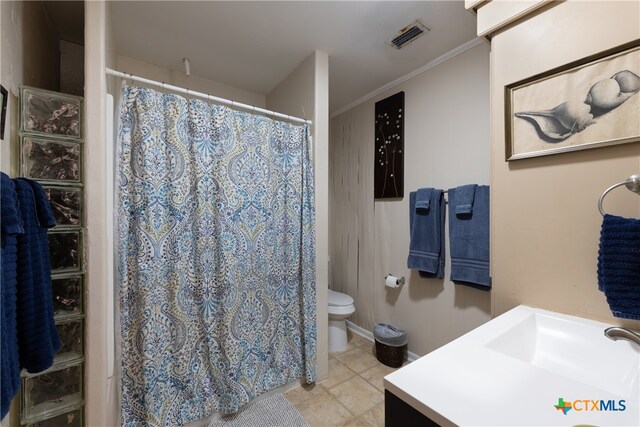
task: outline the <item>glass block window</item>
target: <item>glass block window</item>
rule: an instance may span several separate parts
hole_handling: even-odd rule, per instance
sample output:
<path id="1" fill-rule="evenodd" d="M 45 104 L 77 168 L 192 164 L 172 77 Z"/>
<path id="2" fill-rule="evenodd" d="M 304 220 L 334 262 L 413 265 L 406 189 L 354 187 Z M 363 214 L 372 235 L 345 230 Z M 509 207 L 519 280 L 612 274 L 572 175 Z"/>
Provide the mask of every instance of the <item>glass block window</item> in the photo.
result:
<path id="1" fill-rule="evenodd" d="M 49 232 L 49 244 L 51 268 L 53 272 L 77 271 L 81 270 L 82 264 L 82 255 L 83 251 L 82 242 L 82 233 L 79 229 L 78 231 Z"/>
<path id="2" fill-rule="evenodd" d="M 37 421 L 27 425 L 27 427 L 83 427 L 83 412 L 82 408 L 78 408 L 70 411 L 61 415 L 55 416 L 51 418 L 45 419 L 41 421 Z"/>
<path id="3" fill-rule="evenodd" d="M 75 316 L 83 314 L 83 303 L 82 299 L 83 289 L 83 276 L 72 276 L 70 277 L 60 276 L 52 278 L 52 288 L 54 312 L 55 317 L 59 319 L 71 316 Z"/>
<path id="4" fill-rule="evenodd" d="M 51 368 L 39 374 L 22 373 L 20 412 L 21 424 L 34 427 L 78 427 L 83 425 L 84 409 L 83 385 L 84 365 L 84 275 L 83 212 L 84 200 L 83 183 L 82 98 L 23 86 L 20 95 L 20 175 L 40 182 L 49 200 L 57 225 L 49 231 L 49 248 L 52 273 L 52 292 L 55 322 L 61 345 Z"/>
<path id="5" fill-rule="evenodd" d="M 81 319 L 76 321 L 67 321 L 58 323 L 56 326 L 60 340 L 61 346 L 60 350 L 57 355 L 58 362 L 59 361 L 80 360 L 83 354 L 83 323 Z"/>
<path id="6" fill-rule="evenodd" d="M 82 128 L 81 120 L 82 104 L 82 98 L 33 88 L 23 87 L 21 93 L 21 129 L 23 133 L 45 134 L 55 135 L 64 138 L 71 138 L 80 139 Z"/>
<path id="7" fill-rule="evenodd" d="M 81 150 L 81 146 L 79 142 L 60 141 L 51 138 L 47 139 L 31 136 L 23 136 L 21 143 L 21 157 L 23 176 L 40 181 L 50 181 L 58 183 L 80 183 L 82 177 Z"/>
<path id="8" fill-rule="evenodd" d="M 81 222 L 83 198 L 81 187 L 44 186 L 44 190 L 46 195 L 49 200 L 51 207 L 55 217 L 58 229 L 67 226 L 79 226 Z"/>
<path id="9" fill-rule="evenodd" d="M 83 367 L 81 363 L 76 365 L 68 366 L 55 367 L 37 375 L 24 377 L 22 381 L 23 405 L 23 409 L 24 419 L 27 420 L 48 414 L 53 414 L 70 407 L 78 405 L 82 400 L 83 383 L 82 379 L 83 375 Z"/>

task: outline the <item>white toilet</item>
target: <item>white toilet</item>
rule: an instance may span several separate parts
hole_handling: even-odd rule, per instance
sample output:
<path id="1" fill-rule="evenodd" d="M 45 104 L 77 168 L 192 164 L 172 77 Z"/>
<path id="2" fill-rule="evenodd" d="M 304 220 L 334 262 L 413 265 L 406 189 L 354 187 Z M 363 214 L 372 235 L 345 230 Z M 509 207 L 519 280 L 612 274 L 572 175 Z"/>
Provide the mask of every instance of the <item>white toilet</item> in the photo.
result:
<path id="1" fill-rule="evenodd" d="M 347 337 L 346 324 L 345 320 L 355 312 L 354 299 L 346 294 L 334 291 L 330 289 L 328 291 L 328 307 L 329 329 L 328 334 L 329 338 L 328 351 L 331 353 L 344 351 L 347 347 Z"/>

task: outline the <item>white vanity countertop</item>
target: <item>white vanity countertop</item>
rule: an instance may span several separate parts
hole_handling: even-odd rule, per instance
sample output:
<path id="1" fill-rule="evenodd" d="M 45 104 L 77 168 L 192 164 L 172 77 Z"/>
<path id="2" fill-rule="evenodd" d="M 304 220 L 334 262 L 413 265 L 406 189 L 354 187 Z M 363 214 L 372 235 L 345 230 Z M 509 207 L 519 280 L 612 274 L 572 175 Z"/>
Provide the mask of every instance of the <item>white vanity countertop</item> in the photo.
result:
<path id="1" fill-rule="evenodd" d="M 579 424 L 606 426 L 640 426 L 640 346 L 627 341 L 613 341 L 604 336 L 603 330 L 610 325 L 590 320 L 523 306 L 519 306 L 389 375 L 384 378 L 385 388 L 434 421 L 444 426 L 573 426 Z M 625 411 L 592 410 L 594 403 L 583 401 L 614 400 L 616 409 L 621 409 L 619 400 L 624 400 Z M 566 415 L 554 407 L 560 398 L 575 405 Z"/>

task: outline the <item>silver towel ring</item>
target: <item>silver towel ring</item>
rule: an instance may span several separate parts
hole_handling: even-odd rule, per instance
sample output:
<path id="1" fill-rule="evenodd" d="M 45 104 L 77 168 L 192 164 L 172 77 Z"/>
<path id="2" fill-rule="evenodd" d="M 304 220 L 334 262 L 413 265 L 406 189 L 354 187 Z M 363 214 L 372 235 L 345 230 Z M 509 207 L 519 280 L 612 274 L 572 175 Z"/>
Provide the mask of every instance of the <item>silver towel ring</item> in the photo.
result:
<path id="1" fill-rule="evenodd" d="M 603 201 L 605 197 L 608 193 L 614 189 L 623 185 L 629 190 L 640 195 L 640 173 L 632 175 L 624 181 L 613 185 L 605 190 L 600 197 L 598 203 L 598 209 L 603 217 L 606 213 L 603 208 Z"/>

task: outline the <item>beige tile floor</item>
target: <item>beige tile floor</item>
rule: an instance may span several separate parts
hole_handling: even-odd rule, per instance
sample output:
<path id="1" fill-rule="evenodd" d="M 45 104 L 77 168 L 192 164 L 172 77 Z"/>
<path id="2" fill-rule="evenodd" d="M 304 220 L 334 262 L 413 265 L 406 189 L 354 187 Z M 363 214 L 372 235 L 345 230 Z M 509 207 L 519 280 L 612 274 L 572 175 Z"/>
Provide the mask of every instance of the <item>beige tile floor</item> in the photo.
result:
<path id="1" fill-rule="evenodd" d="M 383 377 L 395 370 L 379 362 L 374 355 L 374 344 L 359 336 L 349 332 L 348 338 L 349 344 L 345 351 L 338 353 L 329 353 L 329 377 L 321 383 L 309 386 L 300 386 L 283 394 L 312 427 L 347 426 L 384 426 L 384 398 Z"/>

